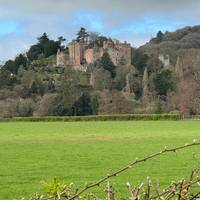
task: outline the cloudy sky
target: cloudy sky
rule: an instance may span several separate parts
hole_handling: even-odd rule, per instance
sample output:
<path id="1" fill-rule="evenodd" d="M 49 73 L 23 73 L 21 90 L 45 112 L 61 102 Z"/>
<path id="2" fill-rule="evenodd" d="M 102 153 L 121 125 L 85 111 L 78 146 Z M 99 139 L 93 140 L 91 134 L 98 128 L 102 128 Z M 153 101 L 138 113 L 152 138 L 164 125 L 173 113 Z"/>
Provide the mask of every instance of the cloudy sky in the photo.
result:
<path id="1" fill-rule="evenodd" d="M 25 52 L 30 45 L 36 43 L 36 38 L 44 32 L 47 32 L 51 38 L 55 39 L 59 36 L 63 36 L 69 41 L 72 39 L 81 26 L 86 27 L 90 31 L 98 32 L 108 36 L 131 42 L 135 47 L 143 44 L 156 34 L 158 30 L 167 31 L 173 31 L 179 28 L 190 25 L 196 25 L 200 24 L 200 0 L 0 0 L 0 60 L 6 60 L 14 57 L 20 52 Z"/>

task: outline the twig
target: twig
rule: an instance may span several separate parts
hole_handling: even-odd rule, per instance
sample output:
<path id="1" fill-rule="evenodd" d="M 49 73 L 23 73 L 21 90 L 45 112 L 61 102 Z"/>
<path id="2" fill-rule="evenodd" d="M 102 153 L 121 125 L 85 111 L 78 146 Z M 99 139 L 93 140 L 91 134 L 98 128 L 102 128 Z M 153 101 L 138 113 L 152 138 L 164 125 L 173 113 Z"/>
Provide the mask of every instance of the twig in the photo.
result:
<path id="1" fill-rule="evenodd" d="M 197 194 L 193 196 L 190 200 L 196 199 L 200 196 L 200 192 L 197 193 Z"/>
<path id="2" fill-rule="evenodd" d="M 112 177 L 114 177 L 120 174 L 125 171 L 126 171 L 130 169 L 137 164 L 141 163 L 159 156 L 163 154 L 170 153 L 170 152 L 174 152 L 187 148 L 194 146 L 200 145 L 200 142 L 193 141 L 195 142 L 192 143 L 183 145 L 178 147 L 170 148 L 165 147 L 164 150 L 162 150 L 156 153 L 154 153 L 146 157 L 141 159 L 137 159 L 124 167 L 116 171 L 111 174 L 109 174 L 106 176 L 91 184 L 86 185 L 85 188 L 84 188 L 79 191 L 73 196 L 70 198 L 69 199 L 69 200 L 73 200 L 78 197 L 83 193 L 88 190 L 94 187 L 98 186 L 104 182 Z"/>

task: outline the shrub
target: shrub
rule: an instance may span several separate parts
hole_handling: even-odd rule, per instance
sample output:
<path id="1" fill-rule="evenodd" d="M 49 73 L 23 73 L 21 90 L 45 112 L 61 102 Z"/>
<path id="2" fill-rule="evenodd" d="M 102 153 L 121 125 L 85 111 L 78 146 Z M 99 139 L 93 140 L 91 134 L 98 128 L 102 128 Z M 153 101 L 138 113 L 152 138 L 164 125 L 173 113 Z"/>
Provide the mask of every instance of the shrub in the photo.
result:
<path id="1" fill-rule="evenodd" d="M 15 100 L 8 98 L 9 99 L 1 100 L 0 101 L 0 119 L 3 118 L 11 118 L 15 116 L 16 116 L 16 114 L 17 104 Z"/>
<path id="2" fill-rule="evenodd" d="M 34 108 L 34 104 L 33 100 L 29 99 L 20 99 L 20 101 L 18 103 L 17 108 L 17 112 L 19 116 L 24 117 L 32 116 L 33 114 Z"/>

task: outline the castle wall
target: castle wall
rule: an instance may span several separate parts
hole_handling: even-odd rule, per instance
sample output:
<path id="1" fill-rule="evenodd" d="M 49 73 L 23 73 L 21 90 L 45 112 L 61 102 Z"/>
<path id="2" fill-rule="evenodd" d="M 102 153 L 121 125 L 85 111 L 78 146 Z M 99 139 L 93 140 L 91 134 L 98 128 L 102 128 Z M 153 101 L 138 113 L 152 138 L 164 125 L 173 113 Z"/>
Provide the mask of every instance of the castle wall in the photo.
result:
<path id="1" fill-rule="evenodd" d="M 95 61 L 101 59 L 101 56 L 102 58 L 104 52 L 103 49 L 104 48 L 96 48 L 92 49 L 87 49 L 85 52 L 84 57 L 87 63 L 90 64 L 94 63 Z"/>
<path id="2" fill-rule="evenodd" d="M 119 43 L 119 42 L 113 45 L 114 44 L 109 41 L 107 44 L 105 41 L 104 46 L 104 50 L 108 52 L 113 63 L 116 65 L 120 64 L 120 63 L 123 59 L 124 64 L 128 64 L 129 65 L 131 64 L 132 54 L 131 45 L 125 42 L 126 43 Z"/>
<path id="3" fill-rule="evenodd" d="M 132 55 L 131 45 L 125 42 L 126 43 L 118 44 L 117 43 L 116 47 L 118 50 L 118 56 L 117 54 L 118 58 L 118 64 L 123 58 L 123 61 L 126 63 L 124 64 L 131 65 Z"/>
<path id="4" fill-rule="evenodd" d="M 94 63 L 95 59 L 94 58 L 94 53 L 93 49 L 87 49 L 85 52 L 85 56 L 84 56 L 86 60 L 87 63 L 90 64 Z"/>
<path id="5" fill-rule="evenodd" d="M 59 50 L 58 49 L 57 56 L 56 65 L 59 66 L 65 66 L 70 64 L 69 59 L 69 55 L 64 52 L 62 52 Z"/>
<path id="6" fill-rule="evenodd" d="M 110 58 L 115 66 L 116 65 L 118 64 L 119 55 L 119 51 L 117 49 L 111 48 L 109 49 L 107 49 L 108 55 L 109 53 Z"/>
<path id="7" fill-rule="evenodd" d="M 87 49 L 84 56 L 88 64 L 94 63 L 95 61 L 101 58 L 104 52 L 108 52 L 109 55 L 112 61 L 115 65 L 118 65 L 123 59 L 125 65 L 126 64 L 131 65 L 132 54 L 131 45 L 126 43 L 120 43 L 114 44 L 113 42 L 109 41 L 108 42 L 104 42 L 104 44 L 103 48 L 99 48 Z"/>

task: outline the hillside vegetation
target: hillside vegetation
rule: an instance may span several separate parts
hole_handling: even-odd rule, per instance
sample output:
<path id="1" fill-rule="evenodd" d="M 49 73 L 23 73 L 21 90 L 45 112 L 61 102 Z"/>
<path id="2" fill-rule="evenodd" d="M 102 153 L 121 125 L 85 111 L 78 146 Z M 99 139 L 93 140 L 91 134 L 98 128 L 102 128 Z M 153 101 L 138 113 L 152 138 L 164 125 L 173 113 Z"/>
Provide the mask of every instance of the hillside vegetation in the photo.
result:
<path id="1" fill-rule="evenodd" d="M 0 118 L 35 116 L 58 116 L 112 114 L 153 113 L 178 113 L 194 115 L 200 114 L 200 26 L 194 27 L 187 27 L 176 31 L 163 33 L 159 31 L 156 37 L 151 39 L 150 42 L 137 49 L 133 49 L 132 61 L 132 65 L 124 65 L 123 61 L 117 66 L 114 65 L 108 55 L 105 55 L 94 63 L 89 65 L 84 63 L 87 70 L 83 71 L 75 70 L 73 66 L 66 66 L 62 67 L 56 66 L 56 53 L 58 48 L 68 53 L 68 47 L 64 45 L 65 38 L 59 37 L 56 41 L 49 39 L 49 36 L 45 33 L 39 38 L 37 43 L 31 46 L 29 50 L 24 54 L 20 54 L 13 60 L 9 60 L 2 65 L 0 69 Z M 90 46 L 101 45 L 103 41 L 107 40 L 110 38 L 89 32 Z"/>

